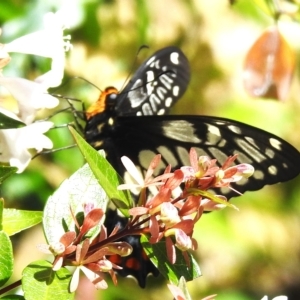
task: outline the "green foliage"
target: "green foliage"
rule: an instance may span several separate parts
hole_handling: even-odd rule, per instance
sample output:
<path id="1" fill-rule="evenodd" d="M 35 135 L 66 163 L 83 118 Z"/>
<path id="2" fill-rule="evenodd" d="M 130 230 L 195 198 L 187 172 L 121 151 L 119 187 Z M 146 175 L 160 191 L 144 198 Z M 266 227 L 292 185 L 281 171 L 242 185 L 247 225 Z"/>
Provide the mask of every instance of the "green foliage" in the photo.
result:
<path id="1" fill-rule="evenodd" d="M 104 157 L 100 154 L 83 139 L 74 129 L 70 127 L 70 129 L 77 143 L 79 148 L 101 186 L 104 190 L 110 199 L 120 210 L 124 216 L 129 216 L 128 209 L 132 207 L 132 200 L 129 191 L 119 190 L 118 191 L 117 186 L 124 182 L 122 179 Z"/>
<path id="2" fill-rule="evenodd" d="M 6 179 L 15 173 L 18 169 L 16 167 L 4 166 L 0 166 L 0 184 Z"/>
<path id="3" fill-rule="evenodd" d="M 3 286 L 8 280 L 11 276 L 13 271 L 13 262 L 14 258 L 13 257 L 12 245 L 8 235 L 4 230 L 3 232 L 3 207 L 4 209 L 3 201 L 4 200 L 0 199 L 0 246 L 1 244 L 0 251 L 0 286 Z"/>
<path id="4" fill-rule="evenodd" d="M 25 125 L 24 123 L 18 120 L 11 118 L 4 114 L 0 112 L 0 129 L 4 129 L 19 128 L 24 127 Z"/>
<path id="5" fill-rule="evenodd" d="M 45 235 L 49 244 L 56 243 L 65 232 L 69 230 L 75 230 L 75 226 L 74 221 L 70 212 L 72 211 L 75 217 L 83 213 L 85 206 L 89 206 L 101 208 L 105 211 L 108 203 L 108 199 L 106 194 L 99 184 L 93 173 L 91 171 L 90 166 L 86 164 L 73 174 L 70 178 L 65 180 L 55 192 L 48 200 L 44 209 L 43 224 Z M 90 232 L 91 240 L 95 234 L 99 234 L 100 224 Z"/>
<path id="6" fill-rule="evenodd" d="M 3 286 L 8 280 L 11 276 L 13 271 L 13 256 L 12 245 L 8 235 L 3 231 L 0 231 L 0 245 L 1 243 L 0 252 L 0 286 Z"/>
<path id="7" fill-rule="evenodd" d="M 217 115 L 243 121 L 268 130 L 283 137 L 299 147 L 298 131 L 299 127 L 299 79 L 287 103 L 264 102 L 260 99 L 254 100 L 246 96 L 241 89 L 241 75 L 236 71 L 241 69 L 246 49 L 259 34 L 259 29 L 274 24 L 274 12 L 269 0 L 237 0 L 231 8 L 226 1 L 173 1 L 170 8 L 162 1 L 128 1 L 125 8 L 120 1 L 73 1 L 81 15 L 70 30 L 74 46 L 66 76 L 81 76 L 89 80 L 102 89 L 107 85 L 116 85 L 121 87 L 130 71 L 137 50 L 141 44 L 148 44 L 153 51 L 169 44 L 179 45 L 188 56 L 192 67 L 192 81 L 185 97 L 173 110 L 177 113 Z M 257 193 L 248 193 L 234 203 L 239 206 L 240 212 L 230 210 L 206 215 L 199 227 L 199 252 L 204 276 L 190 284 L 193 299 L 200 299 L 206 294 L 218 292 L 218 299 L 254 299 L 261 299 L 264 294 L 272 295 L 280 291 L 287 292 L 299 286 L 299 187 L 299 178 L 290 183 L 266 189 Z M 71 226 L 69 202 L 76 212 L 82 212 L 81 203 L 91 201 L 105 208 L 111 197 L 127 216 L 131 204 L 130 195 L 115 189 L 121 181 L 101 155 L 92 151 L 77 137 L 82 151 L 93 171 L 86 166 L 64 182 L 49 200 L 45 208 L 43 221 L 47 240 L 56 241 L 67 226 Z M 83 164 L 77 149 L 37 157 L 23 175 L 14 175 L 16 168 L 0 167 L 0 183 L 4 181 L 2 191 L 9 206 L 18 207 L 25 205 L 25 209 L 40 209 L 49 193 L 53 193 L 59 184 Z M 0 299 L 73 299 L 74 295 L 68 293 L 68 285 L 71 275 L 65 268 L 53 273 L 51 264 L 43 261 L 30 264 L 24 271 L 23 286 L 26 296 L 6 295 Z M 36 28 L 43 13 L 60 5 L 59 1 L 27 1 L 0 1 L 0 20 L 3 25 L 2 43 Z M 4 209 L 1 201 L 0 228 L 0 282 L 2 286 L 11 276 L 13 261 L 12 245 L 8 236 L 40 223 L 41 212 L 25 210 Z M 28 74 L 34 79 L 50 62 L 42 62 L 30 56 L 23 60 L 16 58 L 12 74 Z M 96 100 L 98 91 L 90 93 L 90 84 L 77 83 L 61 88 L 60 93 L 90 102 Z M 138 290 L 135 284 L 125 284 L 128 297 L 160 299 L 165 295 L 159 282 L 143 291 Z M 151 255 L 155 250 L 158 258 L 154 261 L 164 273 L 170 272 L 172 281 L 178 282 L 177 274 L 184 270 L 183 264 L 173 271 L 168 264 L 160 266 L 158 261 L 167 261 L 162 243 L 156 250 L 145 241 L 146 251 Z M 300 17 L 299 9 L 294 13 L 284 17 L 278 28 L 286 28 L 294 41 L 298 41 L 297 34 Z M 59 129 L 50 133 L 56 148 L 69 143 L 69 134 Z M 0 114 L 2 128 L 15 128 L 23 125 L 11 119 L 4 121 Z M 194 278 L 201 273 L 197 269 L 187 276 Z M 282 3 L 296 4 L 296 1 L 275 1 Z M 137 60 L 148 53 L 141 51 Z M 56 125 L 70 122 L 58 120 Z M 193 269 L 197 265 L 192 258 Z M 120 295 L 108 299 L 120 299 Z M 19 243 L 22 235 L 17 235 Z M 48 116 L 41 114 L 41 119 Z M 61 220 L 68 221 L 62 225 Z M 27 255 L 19 251 L 21 256 Z"/>
<path id="8" fill-rule="evenodd" d="M 3 230 L 10 236 L 27 229 L 38 224 L 42 221 L 42 217 L 43 213 L 39 211 L 29 211 L 13 209 L 4 209 L 3 214 Z M 17 222 L 15 221 L 18 220 Z"/>
<path id="9" fill-rule="evenodd" d="M 144 249 L 148 256 L 154 264 L 159 270 L 161 274 L 173 284 L 178 285 L 180 278 L 183 277 L 188 281 L 193 280 L 201 276 L 201 272 L 197 262 L 189 252 L 188 254 L 190 265 L 189 267 L 181 251 L 176 248 L 176 262 L 177 263 L 173 264 L 168 261 L 166 250 L 166 246 L 165 242 L 159 242 L 154 244 L 150 244 L 148 238 L 144 235 L 142 235 L 141 240 Z"/>
<path id="10" fill-rule="evenodd" d="M 74 299 L 74 293 L 69 293 L 68 289 L 71 276 L 70 272 L 66 269 L 62 268 L 56 272 L 52 270 L 52 264 L 48 262 L 44 261 L 37 261 L 32 263 L 25 268 L 23 272 L 22 279 L 22 285 L 24 292 L 26 300 L 51 300 L 55 299 L 66 300 L 70 300 Z"/>
<path id="11" fill-rule="evenodd" d="M 7 296 L 1 297 L 1 299 L 10 300 L 25 300 L 25 298 L 23 296 L 19 295 L 5 295 Z"/>

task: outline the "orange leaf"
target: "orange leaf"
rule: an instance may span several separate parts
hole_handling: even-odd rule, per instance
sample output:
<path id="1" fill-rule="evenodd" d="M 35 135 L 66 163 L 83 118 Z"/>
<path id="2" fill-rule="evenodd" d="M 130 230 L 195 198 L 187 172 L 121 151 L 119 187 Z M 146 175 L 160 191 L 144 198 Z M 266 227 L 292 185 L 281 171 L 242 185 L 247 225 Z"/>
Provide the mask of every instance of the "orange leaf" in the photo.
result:
<path id="1" fill-rule="evenodd" d="M 269 28 L 261 35 L 250 49 L 245 59 L 243 75 L 244 85 L 245 89 L 250 95 L 255 97 L 274 98 L 279 100 L 283 100 L 287 98 L 295 66 L 295 54 L 279 32 L 277 26 L 273 26 Z"/>

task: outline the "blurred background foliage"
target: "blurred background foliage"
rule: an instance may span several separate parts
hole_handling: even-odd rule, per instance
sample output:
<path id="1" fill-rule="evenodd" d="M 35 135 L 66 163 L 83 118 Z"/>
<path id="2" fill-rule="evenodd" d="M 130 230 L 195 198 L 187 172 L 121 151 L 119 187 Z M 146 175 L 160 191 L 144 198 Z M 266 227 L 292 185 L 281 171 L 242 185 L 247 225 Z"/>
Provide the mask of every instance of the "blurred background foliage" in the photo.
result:
<path id="1" fill-rule="evenodd" d="M 175 45 L 181 48 L 191 62 L 192 78 L 188 90 L 173 110 L 173 114 L 199 114 L 220 116 L 237 120 L 259 127 L 282 137 L 300 149 L 300 131 L 299 66 L 298 62 L 288 98 L 285 102 L 249 97 L 243 89 L 242 74 L 243 61 L 250 47 L 267 27 L 274 24 L 274 17 L 266 3 L 274 3 L 268 0 L 236 0 L 232 6 L 227 0 L 103 0 L 93 1 L 75 0 L 67 2 L 54 0 L 38 1 L 5 0 L 0 2 L 0 23 L 2 30 L 1 43 L 8 42 L 19 36 L 40 29 L 44 13 L 58 10 L 64 3 L 68 8 L 67 18 L 71 28 L 65 32 L 72 35 L 73 50 L 67 54 L 65 84 L 51 92 L 78 99 L 87 107 L 98 98 L 99 90 L 112 85 L 121 89 L 139 64 L 155 51 L 169 45 Z M 239 212 L 230 209 L 205 215 L 196 227 L 199 249 L 195 254 L 200 265 L 203 276 L 187 285 L 194 299 L 200 299 L 207 295 L 216 293 L 219 300 L 260 299 L 267 294 L 270 300 L 277 295 L 286 294 L 289 300 L 300 299 L 300 194 L 299 177 L 290 182 L 265 188 L 257 192 L 248 193 L 231 201 L 240 208 Z M 42 209 L 48 197 L 62 181 L 83 165 L 83 159 L 78 149 L 74 148 L 36 157 L 23 174 L 13 176 L 1 186 L 1 194 L 5 199 L 7 207 L 38 210 Z M 133 280 L 120 278 L 118 287 L 99 292 L 94 291 L 92 286 L 83 284 L 76 299 L 132 299 L 132 295 L 137 299 L 171 299 L 171 295 L 167 289 L 164 280 L 150 277 L 146 290 L 141 290 Z M 42 230 L 40 226 L 14 238 L 16 258 L 15 279 L 19 278 L 23 267 L 43 255 L 35 251 L 35 244 L 43 241 Z M 45 71 L 49 65 L 49 61 L 36 57 L 16 54 L 4 73 L 33 78 Z M 298 56 L 300 41 L 299 13 L 297 9 L 293 16 L 280 19 L 278 28 Z M 71 145 L 73 141 L 66 127 L 62 126 L 49 132 L 56 148 Z M 57 126 L 75 121 L 71 113 L 56 113 L 52 119 Z M 56 111 L 41 112 L 40 118 L 45 118 Z M 136 56 L 140 45 L 148 45 L 150 49 L 144 49 Z M 66 100 L 61 99 L 61 108 L 68 107 Z M 292 1 L 275 1 L 287 5 L 293 5 Z M 82 110 L 81 102 L 74 102 L 78 110 Z M 77 75 L 87 80 L 76 79 Z"/>

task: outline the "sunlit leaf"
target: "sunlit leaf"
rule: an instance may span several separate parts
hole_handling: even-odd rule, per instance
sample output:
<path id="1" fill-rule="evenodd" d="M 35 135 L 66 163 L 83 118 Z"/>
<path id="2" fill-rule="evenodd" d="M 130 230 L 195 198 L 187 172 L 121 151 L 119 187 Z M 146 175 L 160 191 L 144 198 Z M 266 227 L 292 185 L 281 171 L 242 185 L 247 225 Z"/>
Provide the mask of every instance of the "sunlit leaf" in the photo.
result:
<path id="1" fill-rule="evenodd" d="M 42 221 L 42 217 L 43 213 L 39 211 L 31 211 L 12 209 L 4 209 L 3 214 L 3 230 L 10 236 L 36 225 Z M 15 221 L 18 220 L 17 222 Z"/>
<path id="2" fill-rule="evenodd" d="M 0 229 L 2 232 L 3 228 L 3 223 L 2 225 L 3 219 L 3 214 L 4 206 L 4 202 L 3 198 L 0 198 Z"/>
<path id="3" fill-rule="evenodd" d="M 273 0 L 254 0 L 253 3 L 266 14 L 274 17 L 275 11 Z"/>
<path id="4" fill-rule="evenodd" d="M 24 296 L 20 295 L 6 295 L 3 297 L 1 297 L 1 299 L 10 300 L 25 300 Z"/>
<path id="5" fill-rule="evenodd" d="M 125 190 L 117 190 L 118 185 L 122 184 L 123 180 L 105 158 L 101 155 L 92 147 L 71 127 L 70 130 L 74 137 L 77 143 L 79 148 L 92 170 L 99 183 L 105 191 L 108 196 L 120 210 L 125 216 L 129 216 L 128 212 L 128 208 L 132 207 L 132 200 L 129 191 Z"/>
<path id="6" fill-rule="evenodd" d="M 280 100 L 285 100 L 288 95 L 295 67 L 295 54 L 280 33 L 275 25 L 265 31 L 258 39 L 251 48 L 248 53 L 245 60 L 243 77 L 244 81 L 244 86 L 246 90 L 250 95 L 255 97 L 274 98 Z"/>
<path id="7" fill-rule="evenodd" d="M 0 246 L 1 244 L 0 251 L 0 286 L 3 286 L 11 276 L 13 271 L 13 263 L 14 259 L 13 255 L 12 246 L 11 242 L 8 236 L 4 231 L 0 231 Z"/>
<path id="8" fill-rule="evenodd" d="M 18 168 L 14 167 L 6 166 L 0 166 L 0 184 L 6 179 L 17 172 Z"/>
<path id="9" fill-rule="evenodd" d="M 46 237 L 49 243 L 54 243 L 58 241 L 60 237 L 64 234 L 66 230 L 75 230 L 75 225 L 71 212 L 77 217 L 84 214 L 84 207 L 88 206 L 96 208 L 101 208 L 105 211 L 107 206 L 108 200 L 106 193 L 99 184 L 88 164 L 86 164 L 76 172 L 68 179 L 65 180 L 52 196 L 50 196 L 46 204 L 44 211 L 43 224 Z M 91 230 L 93 231 L 88 233 L 96 235 L 100 228 L 100 224 Z"/>
<path id="10" fill-rule="evenodd" d="M 63 268 L 57 271 L 52 271 L 52 264 L 46 261 L 36 261 L 27 266 L 24 270 L 22 275 L 22 286 L 27 300 L 37 300 L 35 299 L 44 300 L 51 300 L 55 299 L 64 300 L 70 300 L 74 299 L 74 293 L 69 293 L 68 288 L 71 276 L 70 272 L 67 269 Z"/>
<path id="11" fill-rule="evenodd" d="M 179 281 L 182 276 L 184 277 L 186 281 L 190 281 L 202 275 L 199 267 L 197 263 L 191 254 L 188 254 L 190 262 L 190 267 L 188 267 L 186 262 L 183 256 L 181 251 L 176 248 L 176 263 L 172 264 L 168 261 L 165 242 L 161 241 L 155 244 L 150 244 L 148 239 L 145 235 L 141 235 L 141 243 L 147 255 L 151 260 L 154 265 L 159 269 L 160 273 L 172 283 L 178 285 Z"/>
<path id="12" fill-rule="evenodd" d="M 175 300 L 192 300 L 192 299 L 188 291 L 185 278 L 183 277 L 181 277 L 179 281 L 179 282 L 178 286 L 173 284 L 168 284 L 168 287 L 174 297 Z"/>

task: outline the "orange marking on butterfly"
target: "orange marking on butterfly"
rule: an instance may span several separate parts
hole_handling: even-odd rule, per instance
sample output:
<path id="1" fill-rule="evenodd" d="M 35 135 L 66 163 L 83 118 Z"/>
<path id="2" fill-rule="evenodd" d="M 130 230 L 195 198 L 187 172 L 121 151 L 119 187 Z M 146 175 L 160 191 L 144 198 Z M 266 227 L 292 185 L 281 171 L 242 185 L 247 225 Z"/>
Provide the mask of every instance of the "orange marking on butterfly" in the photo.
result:
<path id="1" fill-rule="evenodd" d="M 130 258 L 128 258 L 125 263 L 125 266 L 129 269 L 135 270 L 139 270 L 141 267 L 140 263 L 136 258 L 132 257 Z"/>
<path id="2" fill-rule="evenodd" d="M 94 116 L 105 111 L 107 107 L 107 97 L 112 94 L 117 94 L 119 93 L 117 89 L 113 87 L 108 87 L 102 92 L 101 93 L 97 101 L 90 106 L 86 111 L 86 116 L 87 120 L 91 119 Z"/>

